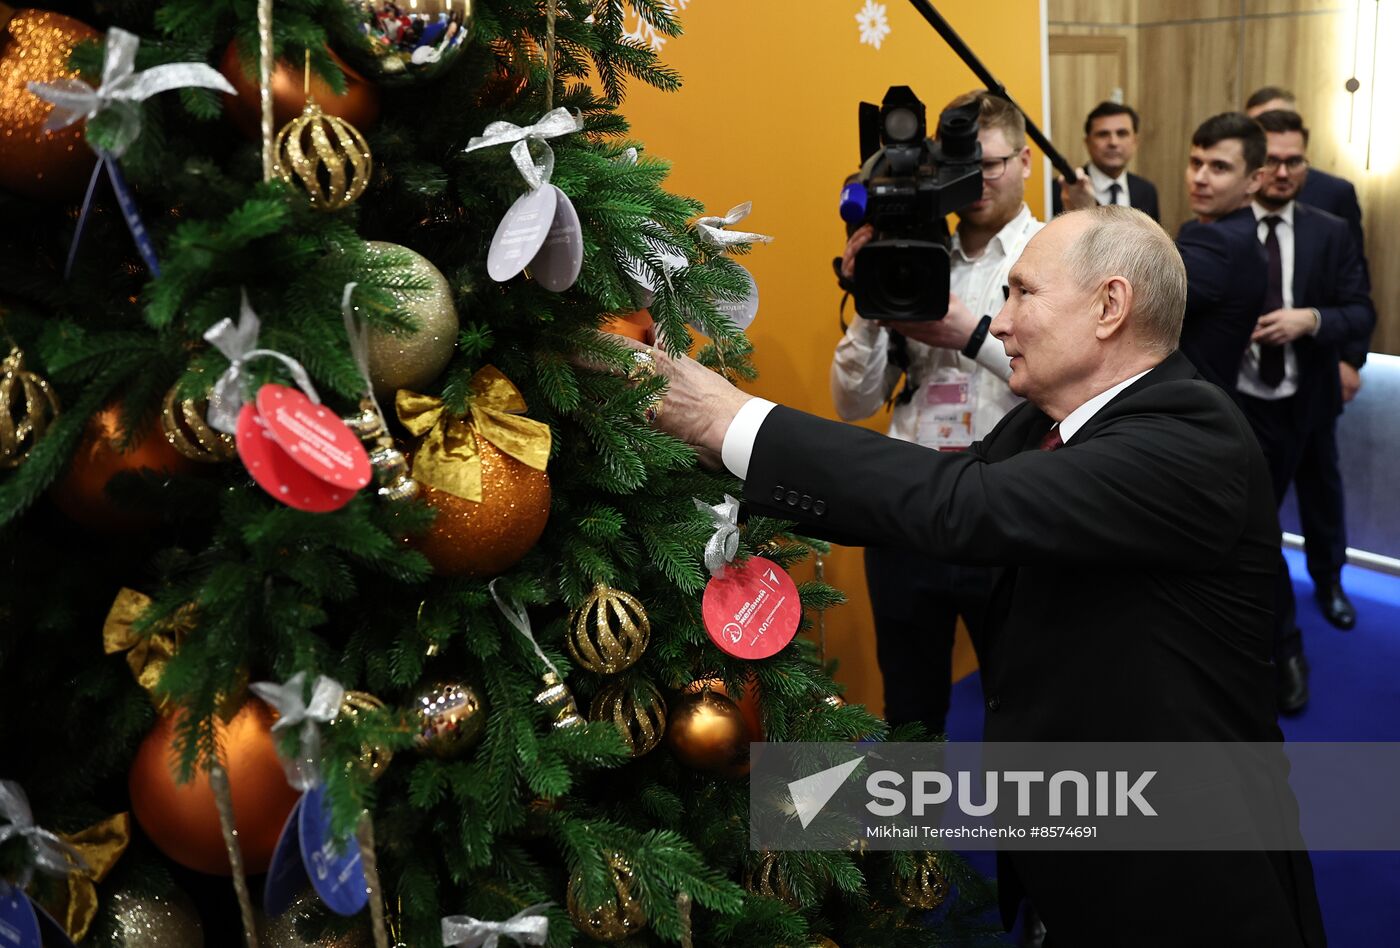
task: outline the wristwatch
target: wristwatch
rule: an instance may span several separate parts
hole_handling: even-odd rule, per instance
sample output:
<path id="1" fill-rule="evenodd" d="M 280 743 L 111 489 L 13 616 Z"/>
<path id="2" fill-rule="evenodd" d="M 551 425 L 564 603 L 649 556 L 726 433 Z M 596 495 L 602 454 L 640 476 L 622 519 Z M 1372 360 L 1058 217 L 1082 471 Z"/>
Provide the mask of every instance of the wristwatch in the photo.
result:
<path id="1" fill-rule="evenodd" d="M 972 333 L 966 345 L 961 349 L 961 354 L 970 359 L 975 359 L 986 338 L 993 317 L 989 315 L 984 315 Z"/>

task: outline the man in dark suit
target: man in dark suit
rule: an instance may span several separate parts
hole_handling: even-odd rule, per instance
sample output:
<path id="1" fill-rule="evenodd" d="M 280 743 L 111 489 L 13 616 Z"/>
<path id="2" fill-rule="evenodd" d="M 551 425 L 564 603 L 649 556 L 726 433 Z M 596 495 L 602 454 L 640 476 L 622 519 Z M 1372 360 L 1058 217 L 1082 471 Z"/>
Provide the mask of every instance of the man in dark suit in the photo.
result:
<path id="1" fill-rule="evenodd" d="M 753 513 L 792 519 L 839 542 L 902 545 L 956 561 L 1003 566 L 988 612 L 984 672 L 988 741 L 1281 741 L 1273 710 L 1271 611 L 1280 536 L 1266 463 L 1244 417 L 1223 391 L 1203 381 L 1176 348 L 1186 293 L 1185 271 L 1170 239 L 1145 214 L 1121 207 L 1100 207 L 1060 216 L 1031 240 L 1010 275 L 1010 297 L 991 325 L 1012 359 L 1011 388 L 1028 399 L 967 452 L 941 453 L 753 399 L 686 357 L 640 351 L 638 365 L 665 374 L 671 382 L 655 416 L 657 424 L 745 480 L 744 498 Z M 1046 853 L 1002 853 L 998 873 L 1005 921 L 1024 892 L 1046 923 L 1049 946 L 1232 944 L 1295 948 L 1326 943 L 1306 852 Z M 1189 887 L 1189 911 L 1180 910 L 1182 885 Z"/>
<path id="2" fill-rule="evenodd" d="M 1196 219 L 1182 225 L 1176 242 L 1188 275 L 1188 296 L 1179 347 L 1205 378 L 1234 395 L 1241 360 L 1263 309 L 1267 272 L 1267 258 L 1255 235 L 1255 219 L 1250 205 L 1260 185 L 1266 150 L 1265 134 L 1257 123 L 1238 113 L 1223 113 L 1205 121 L 1193 133 L 1186 174 L 1190 204 Z"/>
<path id="3" fill-rule="evenodd" d="M 1368 338 L 1376 321 L 1361 257 L 1344 220 L 1296 201 L 1307 172 L 1307 130 L 1296 112 L 1275 110 L 1257 116 L 1268 137 L 1264 184 L 1254 198 L 1259 238 L 1269 259 L 1269 294 L 1237 380 L 1240 402 L 1268 459 L 1275 496 L 1281 504 L 1305 448 L 1319 427 L 1333 424 L 1341 405 L 1337 349 Z M 1281 575 L 1276 610 L 1276 658 L 1280 671 L 1280 710 L 1297 712 L 1307 702 L 1307 666 L 1296 621 L 1292 584 L 1285 567 Z"/>
<path id="4" fill-rule="evenodd" d="M 1084 174 L 1075 186 L 1062 184 L 1052 193 L 1052 209 L 1054 214 L 1062 213 L 1065 208 L 1063 189 L 1070 187 L 1078 188 L 1100 205 L 1127 205 L 1141 210 L 1155 221 L 1160 221 L 1157 190 L 1152 182 L 1126 170 L 1138 147 L 1139 117 L 1135 110 L 1126 105 L 1105 100 L 1094 108 L 1085 119 L 1085 145 L 1091 159 L 1083 168 Z M 1083 202 L 1071 200 L 1070 206 L 1083 206 Z"/>
<path id="5" fill-rule="evenodd" d="M 1325 617 L 1335 626 L 1346 631 L 1355 626 L 1356 612 L 1340 581 L 1347 548 L 1344 491 L 1339 464 L 1334 422 L 1318 426 L 1305 446 L 1295 475 L 1294 486 L 1305 543 L 1307 568 L 1314 582 L 1315 596 Z M 1359 202 L 1352 182 L 1310 166 L 1297 200 L 1344 219 L 1361 254 L 1363 268 L 1369 276 Z M 1370 338 L 1339 347 L 1338 367 L 1343 403 L 1350 401 L 1361 388 L 1361 374 L 1369 349 Z M 1251 94 L 1245 108 L 1252 117 L 1273 110 L 1297 111 L 1294 94 L 1280 87 L 1264 87 Z"/>

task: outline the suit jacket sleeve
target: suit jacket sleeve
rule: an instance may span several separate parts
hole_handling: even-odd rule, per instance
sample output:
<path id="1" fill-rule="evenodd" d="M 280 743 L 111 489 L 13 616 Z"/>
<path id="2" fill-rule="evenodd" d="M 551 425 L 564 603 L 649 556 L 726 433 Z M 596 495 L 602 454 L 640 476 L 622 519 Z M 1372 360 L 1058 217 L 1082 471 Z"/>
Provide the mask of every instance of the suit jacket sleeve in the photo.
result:
<path id="1" fill-rule="evenodd" d="M 1370 296 L 1370 290 L 1360 251 L 1348 232 L 1339 232 L 1340 239 L 1332 242 L 1336 250 L 1328 264 L 1334 268 L 1333 295 L 1324 305 L 1314 304 L 1321 315 L 1321 323 L 1315 338 L 1319 344 L 1332 345 L 1341 349 L 1367 344 L 1374 328 L 1376 317 Z"/>
<path id="2" fill-rule="evenodd" d="M 1157 190 L 1152 182 L 1144 178 L 1133 176 L 1131 183 L 1134 206 L 1160 224 L 1160 216 Z"/>
<path id="3" fill-rule="evenodd" d="M 1176 389 L 1178 410 L 1128 412 L 1099 427 L 1091 437 L 1053 452 L 1026 451 L 992 463 L 988 449 L 996 440 L 1022 434 L 1009 416 L 989 438 L 969 452 L 940 452 L 778 406 L 768 414 L 755 442 L 744 494 L 752 513 L 798 520 L 844 542 L 909 547 L 955 562 L 1008 565 L 1084 563 L 1194 569 L 1221 559 L 1242 534 L 1247 503 L 1247 451 L 1253 437 L 1222 391 L 1198 381 L 1162 383 L 1153 390 Z"/>

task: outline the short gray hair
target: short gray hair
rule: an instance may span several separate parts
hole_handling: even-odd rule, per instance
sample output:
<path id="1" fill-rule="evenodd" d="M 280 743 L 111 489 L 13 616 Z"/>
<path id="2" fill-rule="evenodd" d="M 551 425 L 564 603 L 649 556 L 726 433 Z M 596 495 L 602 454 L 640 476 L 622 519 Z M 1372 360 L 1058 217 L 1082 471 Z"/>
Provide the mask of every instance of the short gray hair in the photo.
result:
<path id="1" fill-rule="evenodd" d="M 1185 267 L 1173 241 L 1157 223 L 1139 210 L 1120 205 L 1107 205 L 1069 213 L 1087 216 L 1087 226 L 1066 253 L 1066 265 L 1080 285 L 1087 288 L 1110 276 L 1122 276 L 1132 286 L 1134 303 L 1131 329 L 1145 347 L 1166 356 L 1177 349 L 1185 310 L 1187 283 Z"/>

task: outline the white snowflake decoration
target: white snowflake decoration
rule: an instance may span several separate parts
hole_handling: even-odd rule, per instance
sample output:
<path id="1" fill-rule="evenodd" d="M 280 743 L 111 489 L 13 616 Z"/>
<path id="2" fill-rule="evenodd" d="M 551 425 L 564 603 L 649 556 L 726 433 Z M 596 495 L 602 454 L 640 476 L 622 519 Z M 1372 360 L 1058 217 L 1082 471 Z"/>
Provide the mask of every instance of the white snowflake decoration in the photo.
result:
<path id="1" fill-rule="evenodd" d="M 879 50 L 884 39 L 891 33 L 885 5 L 866 0 L 864 8 L 854 16 L 860 31 L 860 43 L 870 45 Z"/>
<path id="2" fill-rule="evenodd" d="M 660 33 L 639 14 L 635 10 L 631 10 L 628 15 L 629 20 L 635 20 L 635 27 L 623 33 L 624 39 L 646 44 L 653 52 L 660 53 L 662 48 L 670 37 Z M 668 13 L 674 14 L 687 8 L 690 0 L 668 0 L 664 5 Z"/>

